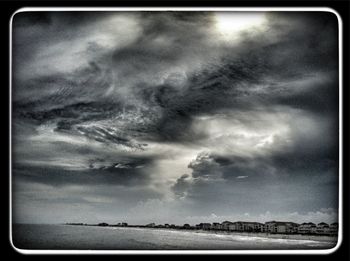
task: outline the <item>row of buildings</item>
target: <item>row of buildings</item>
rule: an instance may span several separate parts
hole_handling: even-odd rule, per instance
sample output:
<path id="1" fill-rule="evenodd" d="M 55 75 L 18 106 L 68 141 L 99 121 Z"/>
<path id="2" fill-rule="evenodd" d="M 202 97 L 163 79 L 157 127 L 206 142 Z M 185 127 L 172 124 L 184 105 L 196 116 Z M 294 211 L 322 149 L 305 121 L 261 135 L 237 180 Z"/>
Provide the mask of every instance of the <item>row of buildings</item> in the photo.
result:
<path id="1" fill-rule="evenodd" d="M 236 222 L 225 221 L 221 223 L 202 223 L 192 226 L 188 224 L 184 224 L 183 226 L 177 226 L 173 224 L 157 225 L 154 223 L 150 223 L 144 227 L 163 228 L 195 229 L 210 230 L 228 231 L 249 232 L 279 233 L 288 234 L 308 234 L 331 235 L 338 235 L 338 223 L 327 224 L 323 222 L 316 224 L 310 222 L 300 224 L 292 222 L 271 221 L 263 223 L 255 222 L 238 221 Z"/>

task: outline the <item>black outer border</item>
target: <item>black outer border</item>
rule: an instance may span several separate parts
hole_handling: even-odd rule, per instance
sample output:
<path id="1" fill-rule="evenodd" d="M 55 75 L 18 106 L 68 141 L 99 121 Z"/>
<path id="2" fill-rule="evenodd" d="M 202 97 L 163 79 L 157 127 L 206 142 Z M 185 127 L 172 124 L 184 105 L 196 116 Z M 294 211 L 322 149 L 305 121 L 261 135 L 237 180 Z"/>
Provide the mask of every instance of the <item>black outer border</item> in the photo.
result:
<path id="1" fill-rule="evenodd" d="M 2 45 L 1 51 L 2 78 L 3 82 L 1 86 L 2 93 L 1 98 L 8 100 L 0 103 L 3 119 L 7 119 L 7 128 L 4 136 L 7 137 L 7 150 L 2 158 L 6 160 L 7 168 L 7 172 L 2 173 L 3 187 L 2 191 L 3 208 L 7 209 L 7 215 L 2 215 L 7 226 L 1 234 L 3 241 L 1 255 L 7 257 L 29 257 L 18 253 L 13 249 L 9 240 L 9 230 L 8 226 L 9 210 L 9 177 L 9 154 L 10 144 L 9 137 L 9 95 L 9 22 L 12 15 L 17 10 L 24 7 L 328 7 L 333 9 L 340 15 L 343 25 L 343 79 L 339 79 L 343 82 L 343 174 L 343 241 L 336 251 L 327 255 L 282 255 L 276 255 L 250 256 L 258 258 L 267 258 L 270 260 L 279 260 L 280 258 L 303 259 L 315 258 L 320 261 L 323 260 L 350 260 L 350 249 L 349 236 L 350 232 L 349 219 L 350 196 L 349 167 L 349 139 L 348 135 L 349 131 L 349 90 L 350 86 L 349 81 L 349 68 L 350 24 L 349 20 L 350 14 L 350 1 L 344 0 L 322 1 L 313 0 L 309 1 L 256 1 L 252 0 L 244 1 L 210 1 L 206 0 L 190 1 L 141 1 L 126 0 L 118 1 L 109 0 L 97 1 L 82 0 L 62 1 L 49 0 L 45 1 L 32 1 L 26 0 L 4 1 L 0 0 L 0 26 L 3 38 L 0 42 Z M 46 255 L 33 255 L 34 258 L 46 258 Z M 233 257 L 237 258 L 241 257 L 246 258 L 247 256 L 234 255 Z M 224 258 L 227 256 L 220 256 Z"/>

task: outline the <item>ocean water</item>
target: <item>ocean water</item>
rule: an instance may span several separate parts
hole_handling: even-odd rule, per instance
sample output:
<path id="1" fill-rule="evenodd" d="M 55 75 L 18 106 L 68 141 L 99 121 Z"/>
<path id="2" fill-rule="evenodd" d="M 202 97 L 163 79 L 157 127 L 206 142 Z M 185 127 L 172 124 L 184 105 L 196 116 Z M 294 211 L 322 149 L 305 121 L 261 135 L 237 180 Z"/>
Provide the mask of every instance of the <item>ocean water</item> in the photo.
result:
<path id="1" fill-rule="evenodd" d="M 255 250 L 267 249 L 271 250 L 284 249 L 330 249 L 336 245 L 336 241 L 332 242 L 308 240 L 301 240 L 270 238 L 232 234 L 220 234 L 192 231 L 164 229 L 131 228 L 113 227 L 81 226 L 55 225 L 44 225 L 14 224 L 13 229 L 12 236 L 15 247 L 22 249 L 79 250 L 187 250 Z"/>

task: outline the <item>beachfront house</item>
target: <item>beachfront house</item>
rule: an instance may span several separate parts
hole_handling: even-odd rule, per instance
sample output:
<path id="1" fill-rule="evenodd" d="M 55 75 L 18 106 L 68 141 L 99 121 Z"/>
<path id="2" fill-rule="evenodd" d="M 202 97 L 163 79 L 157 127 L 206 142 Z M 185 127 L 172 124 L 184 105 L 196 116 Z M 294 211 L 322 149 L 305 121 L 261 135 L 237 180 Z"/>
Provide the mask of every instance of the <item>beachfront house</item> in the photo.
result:
<path id="1" fill-rule="evenodd" d="M 328 224 L 323 222 L 319 223 L 318 223 L 316 227 L 316 234 L 329 234 L 330 232 L 330 228 Z"/>
<path id="2" fill-rule="evenodd" d="M 147 227 L 155 227 L 155 223 L 150 223 L 145 226 Z"/>
<path id="3" fill-rule="evenodd" d="M 264 226 L 264 232 L 273 233 L 289 233 L 287 234 L 293 233 L 297 233 L 299 225 L 297 223 L 291 222 L 273 221 L 269 221 L 271 222 L 266 222 Z"/>
<path id="4" fill-rule="evenodd" d="M 185 229 L 190 229 L 192 227 L 188 224 L 184 224 L 183 227 Z"/>
<path id="5" fill-rule="evenodd" d="M 230 225 L 230 229 L 229 230 L 239 231 L 250 232 L 263 232 L 264 226 L 264 224 L 257 222 L 252 222 L 238 221 L 236 222 L 232 222 L 234 223 Z"/>
<path id="6" fill-rule="evenodd" d="M 197 225 L 196 224 L 196 228 L 200 229 L 209 230 L 211 229 L 211 224 L 209 223 L 201 223 Z"/>
<path id="7" fill-rule="evenodd" d="M 216 222 L 212 223 L 211 228 L 211 229 L 216 230 L 221 230 L 222 229 L 222 225 L 219 223 L 214 223 Z"/>
<path id="8" fill-rule="evenodd" d="M 290 222 L 285 222 L 285 231 L 286 229 L 285 233 L 293 234 L 294 233 L 298 233 L 298 229 L 299 225 L 298 223 Z"/>
<path id="9" fill-rule="evenodd" d="M 232 228 L 233 222 L 227 221 L 225 221 L 221 223 L 221 229 L 224 230 L 233 230 L 235 229 L 230 229 L 230 225 Z"/>
<path id="10" fill-rule="evenodd" d="M 254 231 L 257 232 L 264 232 L 264 229 L 265 225 L 263 223 L 255 222 L 254 223 Z"/>
<path id="11" fill-rule="evenodd" d="M 265 222 L 264 229 L 265 232 L 272 233 L 277 233 L 277 222 L 275 221 L 271 221 L 269 222 Z"/>
<path id="12" fill-rule="evenodd" d="M 236 225 L 233 223 L 228 225 L 228 230 L 231 231 L 236 231 Z"/>
<path id="13" fill-rule="evenodd" d="M 234 223 L 230 225 L 230 230 L 237 231 L 242 231 L 244 230 L 244 226 L 242 221 L 238 221 L 236 222 L 232 222 Z"/>
<path id="14" fill-rule="evenodd" d="M 316 233 L 316 225 L 314 223 L 310 222 L 306 223 L 302 223 L 298 228 L 298 233 L 303 234 L 312 234 Z"/>
<path id="15" fill-rule="evenodd" d="M 331 224 L 330 223 L 329 230 L 329 234 L 332 235 L 337 235 L 338 233 L 338 223 L 336 222 Z"/>
<path id="16" fill-rule="evenodd" d="M 238 231 L 244 231 L 246 227 L 247 231 L 248 229 L 247 225 L 245 228 L 244 222 L 240 221 L 236 221 L 238 222 L 233 222 L 233 224 L 231 226 L 231 230 Z"/>

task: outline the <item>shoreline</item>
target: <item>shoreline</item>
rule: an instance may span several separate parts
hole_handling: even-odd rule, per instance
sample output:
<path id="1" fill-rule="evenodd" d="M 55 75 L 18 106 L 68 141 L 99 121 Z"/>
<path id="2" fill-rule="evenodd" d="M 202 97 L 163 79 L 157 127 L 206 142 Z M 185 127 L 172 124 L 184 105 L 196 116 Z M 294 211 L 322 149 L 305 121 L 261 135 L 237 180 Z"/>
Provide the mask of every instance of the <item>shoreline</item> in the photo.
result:
<path id="1" fill-rule="evenodd" d="M 111 225 L 107 226 L 100 226 L 93 224 L 87 224 L 83 225 L 70 225 L 73 226 L 93 226 L 105 228 L 131 229 L 134 228 L 138 229 L 157 230 L 168 231 L 191 232 L 205 234 L 229 235 L 234 235 L 252 237 L 270 238 L 277 239 L 301 240 L 306 240 L 324 242 L 332 242 L 336 243 L 338 240 L 338 236 L 316 235 L 291 234 L 282 234 L 276 233 L 276 234 L 260 232 L 250 232 L 234 231 L 212 230 L 195 229 L 163 228 L 157 228 L 141 226 L 115 226 Z M 66 225 L 68 224 L 63 224 Z"/>
<path id="2" fill-rule="evenodd" d="M 277 239 L 301 240 L 307 240 L 325 242 L 337 242 L 338 238 L 338 237 L 327 236 L 323 235 L 313 235 L 291 234 L 278 234 L 251 232 L 229 231 L 223 231 L 205 230 L 201 229 L 197 230 L 187 229 L 173 229 L 155 228 L 156 231 L 158 229 L 165 231 L 173 230 L 175 231 L 179 231 L 192 232 L 206 234 L 229 235 L 234 235 L 252 237 L 270 238 Z M 150 228 L 145 228 L 145 229 L 149 229 Z M 140 227 L 138 228 L 142 228 L 144 227 Z"/>

